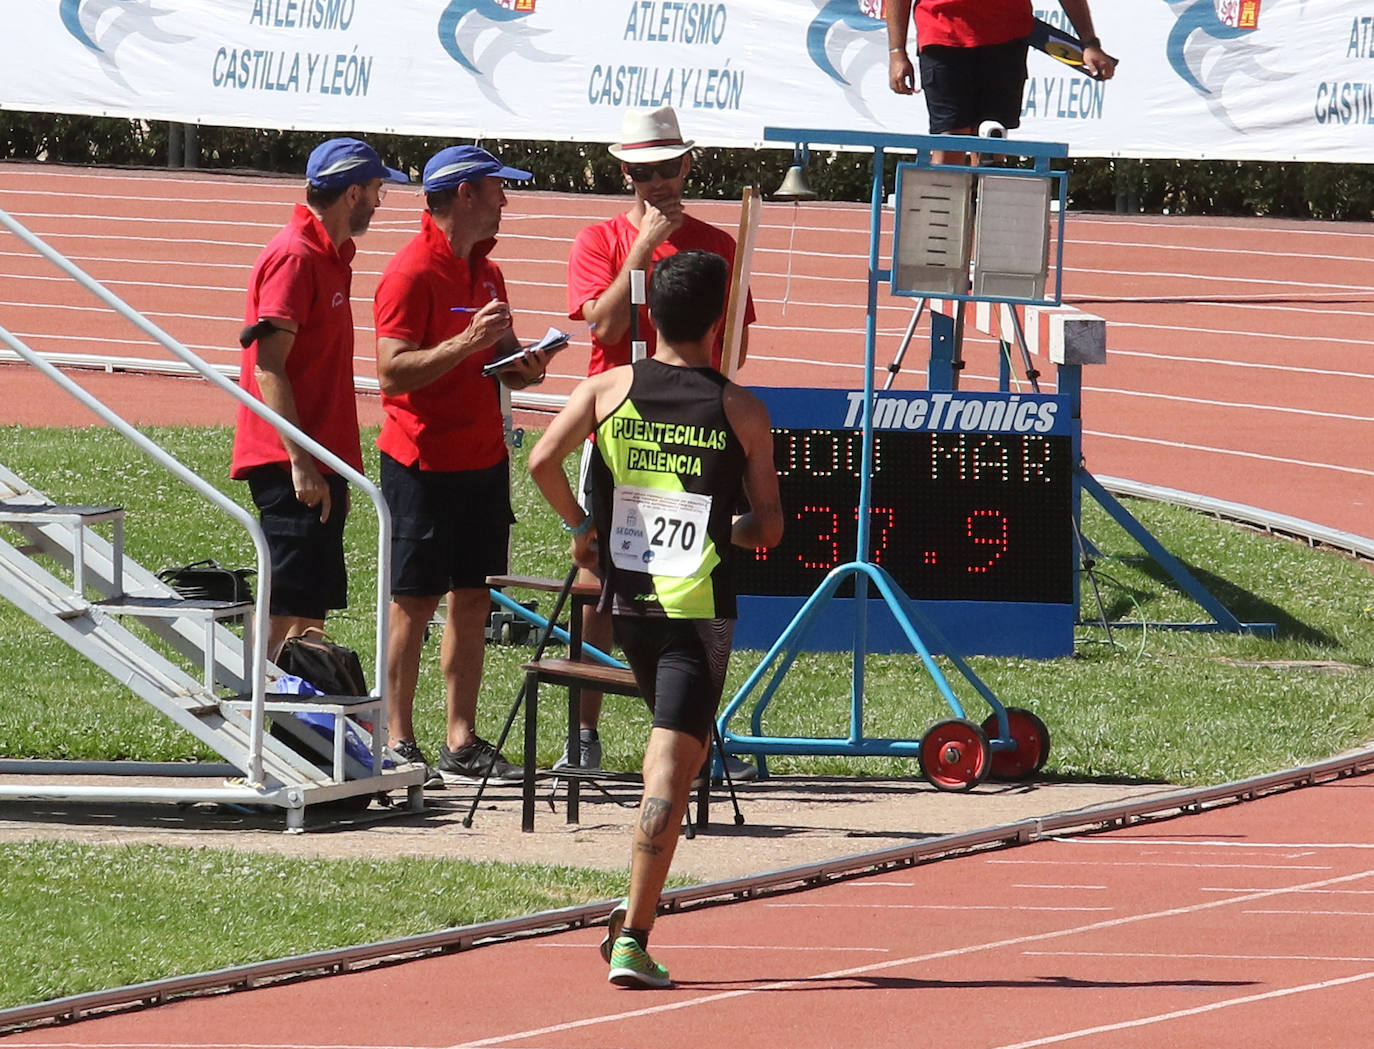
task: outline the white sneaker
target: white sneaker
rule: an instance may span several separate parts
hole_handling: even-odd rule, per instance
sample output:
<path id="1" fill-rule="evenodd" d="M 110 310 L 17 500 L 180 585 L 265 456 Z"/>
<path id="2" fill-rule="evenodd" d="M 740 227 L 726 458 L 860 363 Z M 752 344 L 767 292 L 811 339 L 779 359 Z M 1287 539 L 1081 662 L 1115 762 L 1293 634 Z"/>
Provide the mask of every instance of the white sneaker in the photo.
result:
<path id="1" fill-rule="evenodd" d="M 580 729 L 580 768 L 590 770 L 600 770 L 602 765 L 603 750 L 601 741 L 592 729 Z M 562 753 L 552 767 L 555 772 L 570 765 L 566 740 Z"/>

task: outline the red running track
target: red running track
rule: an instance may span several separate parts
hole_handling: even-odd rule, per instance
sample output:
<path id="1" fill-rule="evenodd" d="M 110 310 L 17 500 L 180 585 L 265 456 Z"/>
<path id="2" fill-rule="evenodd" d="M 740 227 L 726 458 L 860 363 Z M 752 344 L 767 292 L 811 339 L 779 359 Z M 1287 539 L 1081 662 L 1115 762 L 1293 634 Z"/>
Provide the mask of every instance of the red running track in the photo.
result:
<path id="1" fill-rule="evenodd" d="M 7 1046 L 490 1046 L 495 1047 L 698 1046 L 729 1038 L 794 1049 L 942 1044 L 968 1049 L 1014 1049 L 1063 1044 L 1108 1049 L 1189 1045 L 1355 1049 L 1374 1027 L 1374 783 L 1362 777 L 1159 824 L 1000 851 L 662 919 L 653 945 L 682 982 L 677 991 L 637 995 L 608 988 L 590 929 L 363 972 L 201 999 L 0 1038 Z M 1367 537 L 1374 479 L 1368 460 L 1374 369 L 1364 336 L 1374 305 L 1370 225 L 1071 216 L 1068 220 L 1065 301 L 1109 319 L 1109 363 L 1086 374 L 1085 441 L 1090 469 L 1276 510 Z M 103 171 L 0 165 L 0 205 L 208 359 L 232 366 L 247 268 L 300 193 L 297 180 Z M 743 382 L 860 387 L 868 210 L 847 204 L 768 205 L 752 282 L 759 313 Z M 164 355 L 0 232 L 0 324 L 40 351 L 143 359 Z M 573 232 L 620 209 L 622 200 L 513 192 L 499 251 L 525 335 L 563 320 L 563 266 Z M 228 421 L 232 410 L 200 381 L 92 373 L 82 377 L 146 423 Z M 357 261 L 358 375 L 373 376 L 369 300 L 382 265 L 414 228 L 419 199 L 393 190 Z M 59 424 L 69 420 L 48 387 L 24 367 L 0 366 L 0 423 Z M 878 366 L 887 364 L 910 316 L 910 301 L 882 298 Z M 991 343 L 970 339 L 968 385 L 990 386 L 995 364 Z M 561 355 L 547 391 L 568 391 L 585 368 L 585 346 Z M 732 228 L 736 204 L 694 203 L 702 217 Z M 898 386 L 924 384 L 917 350 Z"/>
<path id="2" fill-rule="evenodd" d="M 1085 448 L 1089 469 L 1284 513 L 1362 536 L 1373 535 L 1374 471 L 1367 454 L 1374 432 L 1374 361 L 1367 334 L 1374 312 L 1374 226 L 1270 220 L 1144 218 L 1073 214 L 1066 220 L 1065 303 L 1108 318 L 1108 364 L 1085 370 Z M 5 164 L 0 167 L 0 206 L 210 361 L 234 366 L 246 275 L 261 245 L 280 227 L 301 190 L 298 180 L 189 173 L 139 173 Z M 861 386 L 869 211 L 864 205 L 817 203 L 802 205 L 766 204 L 752 283 L 759 315 L 741 381 L 759 385 Z M 36 350 L 141 359 L 167 356 L 7 233 L 0 231 L 0 323 Z M 521 334 L 533 338 L 550 325 L 569 326 L 564 312 L 565 254 L 577 229 L 621 210 L 625 200 L 513 191 L 496 254 L 507 274 Z M 369 301 L 381 268 L 418 225 L 419 194 L 396 187 L 361 243 L 354 284 L 358 376 L 376 379 Z M 83 378 L 107 390 L 141 423 L 230 421 L 233 409 L 203 381 Z M 26 367 L 0 366 L 0 423 L 68 422 L 46 381 Z M 913 301 L 882 294 L 879 307 L 879 386 L 911 316 Z M 994 343 L 975 336 L 967 341 L 967 388 L 990 388 L 996 368 Z M 586 369 L 586 336 L 559 357 L 545 392 L 567 392 Z M 738 204 L 696 201 L 693 211 L 732 230 L 738 222 Z M 923 387 L 924 323 L 897 386 Z M 377 419 L 375 401 L 365 397 L 365 418 Z"/>
<path id="3" fill-rule="evenodd" d="M 1374 779 L 1365 775 L 1108 833 L 1067 837 L 660 918 L 652 947 L 680 981 L 675 990 L 635 993 L 607 985 L 595 928 L 517 941 L 339 976 L 204 998 L 0 1038 L 9 1047 L 249 1047 L 265 1049 L 420 1047 L 700 1049 L 730 1039 L 772 1049 L 898 1049 L 929 1044 L 967 1049 L 1222 1047 L 1360 1049 L 1374 1027 Z"/>

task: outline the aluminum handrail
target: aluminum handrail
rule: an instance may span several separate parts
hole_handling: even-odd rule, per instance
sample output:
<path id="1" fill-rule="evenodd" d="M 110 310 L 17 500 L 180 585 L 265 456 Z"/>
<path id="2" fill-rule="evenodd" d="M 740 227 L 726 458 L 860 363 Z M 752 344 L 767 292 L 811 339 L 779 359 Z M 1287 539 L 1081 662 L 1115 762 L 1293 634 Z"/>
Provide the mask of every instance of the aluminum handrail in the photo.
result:
<path id="1" fill-rule="evenodd" d="M 1 325 L 0 339 L 24 360 L 42 373 L 158 463 L 245 527 L 254 543 L 260 582 L 256 608 L 259 623 L 264 623 L 267 608 L 266 597 L 270 592 L 271 570 L 264 533 L 258 521 L 244 509 L 175 458 L 95 397 L 42 358 Z M 254 669 L 251 681 L 254 699 L 250 721 L 249 781 L 253 783 L 262 783 L 261 736 L 265 714 L 265 675 L 261 652 L 264 646 L 263 631 L 254 631 Z M 123 580 L 112 579 L 113 586 L 122 590 Z"/>
<path id="2" fill-rule="evenodd" d="M 378 524 L 377 623 L 375 653 L 377 695 L 383 700 L 379 731 L 384 731 L 388 710 L 386 631 L 391 575 L 391 515 L 378 487 L 348 463 L 222 374 L 35 235 L 1 208 L 0 224 L 117 313 L 223 391 L 273 426 L 284 439 L 290 439 L 368 495 L 377 510 Z M 47 375 L 167 468 L 182 476 L 172 462 L 196 480 L 182 477 L 204 495 L 213 490 L 212 501 L 226 509 L 219 500 L 224 499 L 235 509 L 227 511 L 241 523 L 248 518 L 255 546 L 260 584 L 256 605 L 257 622 L 261 628 L 267 623 L 271 573 L 264 535 L 252 517 L 131 427 L 128 423 L 64 376 L 33 351 L 7 333 L 4 342 Z M 250 754 L 248 776 L 255 785 L 262 782 L 262 731 L 265 721 L 266 629 L 253 630 Z M 152 453 L 142 442 L 158 450 Z"/>

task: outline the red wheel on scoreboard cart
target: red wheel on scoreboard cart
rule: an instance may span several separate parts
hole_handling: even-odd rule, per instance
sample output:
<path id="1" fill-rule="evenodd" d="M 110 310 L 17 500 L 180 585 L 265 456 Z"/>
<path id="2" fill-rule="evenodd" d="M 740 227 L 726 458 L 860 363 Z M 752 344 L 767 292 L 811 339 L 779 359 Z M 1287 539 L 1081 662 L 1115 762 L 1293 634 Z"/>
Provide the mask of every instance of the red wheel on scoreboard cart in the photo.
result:
<path id="1" fill-rule="evenodd" d="M 1012 750 L 993 750 L 991 758 L 991 775 L 995 780 L 1018 781 L 1027 779 L 1041 770 L 1046 762 L 1050 749 L 1050 734 L 1048 728 L 1038 716 L 1023 708 L 1007 707 L 1008 733 L 1017 746 Z M 998 719 L 994 713 L 984 721 L 982 727 L 987 737 L 998 738 Z"/>
<path id="2" fill-rule="evenodd" d="M 990 771 L 992 755 L 987 736 L 979 725 L 967 719 L 951 719 L 935 723 L 920 741 L 918 754 L 922 775 L 937 789 L 950 792 L 968 791 L 985 780 Z"/>

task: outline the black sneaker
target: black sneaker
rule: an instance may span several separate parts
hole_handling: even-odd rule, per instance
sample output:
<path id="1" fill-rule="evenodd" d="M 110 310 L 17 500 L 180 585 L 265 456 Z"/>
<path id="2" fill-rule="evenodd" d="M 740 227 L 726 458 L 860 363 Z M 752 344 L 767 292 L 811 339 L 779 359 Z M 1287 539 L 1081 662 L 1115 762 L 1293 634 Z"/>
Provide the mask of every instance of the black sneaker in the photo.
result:
<path id="1" fill-rule="evenodd" d="M 480 780 L 490 772 L 489 779 L 502 782 L 518 782 L 523 779 L 524 771 L 522 767 L 514 765 L 505 760 L 491 743 L 478 737 L 455 752 L 450 750 L 446 745 L 441 746 L 440 758 L 437 767 L 444 780 Z"/>
<path id="2" fill-rule="evenodd" d="M 583 728 L 579 730 L 580 734 L 580 753 L 579 757 L 580 767 L 585 770 L 600 770 L 603 756 L 602 744 L 595 730 Z M 567 744 L 565 741 L 562 753 L 552 767 L 555 772 L 570 765 Z"/>
<path id="3" fill-rule="evenodd" d="M 442 789 L 446 786 L 443 777 L 430 764 L 418 744 L 412 740 L 401 740 L 391 743 L 391 748 L 397 755 L 403 763 L 418 764 L 425 766 L 426 777 L 422 785 L 426 789 Z"/>

